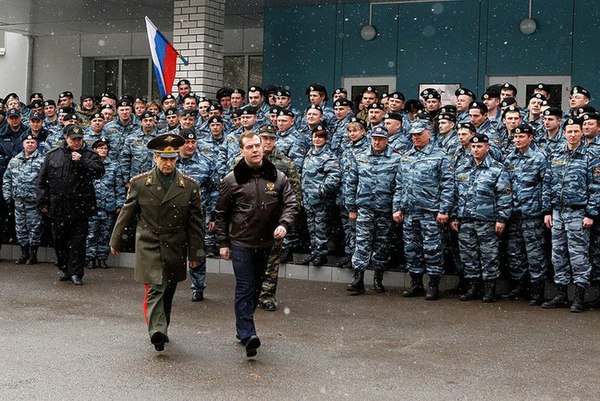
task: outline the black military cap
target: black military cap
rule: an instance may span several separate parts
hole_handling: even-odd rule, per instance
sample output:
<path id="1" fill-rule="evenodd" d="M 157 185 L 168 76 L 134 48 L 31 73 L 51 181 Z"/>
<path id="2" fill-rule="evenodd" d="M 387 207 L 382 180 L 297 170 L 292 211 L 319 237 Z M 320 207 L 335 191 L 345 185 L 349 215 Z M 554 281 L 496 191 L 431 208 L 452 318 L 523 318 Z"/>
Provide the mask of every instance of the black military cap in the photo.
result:
<path id="1" fill-rule="evenodd" d="M 176 100 L 176 99 L 172 94 L 168 94 L 164 96 L 163 96 L 161 100 L 161 104 L 165 102 L 167 100 Z"/>
<path id="2" fill-rule="evenodd" d="M 276 131 L 274 127 L 270 125 L 263 125 L 259 130 L 259 136 L 261 137 L 276 138 Z"/>
<path id="3" fill-rule="evenodd" d="M 237 109 L 239 110 L 234 110 L 231 115 L 232 119 L 239 118 L 241 115 L 241 110 Z"/>
<path id="4" fill-rule="evenodd" d="M 141 117 L 142 121 L 144 119 L 152 118 L 156 120 L 156 115 L 154 113 L 147 111 L 143 113 Z"/>
<path id="5" fill-rule="evenodd" d="M 31 108 L 39 108 L 43 107 L 43 103 L 40 101 L 34 101 L 28 106 Z"/>
<path id="6" fill-rule="evenodd" d="M 165 134 L 158 136 L 154 138 L 147 144 L 147 148 L 157 154 L 164 158 L 176 158 L 178 155 L 179 148 L 185 144 L 184 138 L 180 135 L 169 132 Z"/>
<path id="7" fill-rule="evenodd" d="M 191 86 L 191 84 L 189 80 L 187 79 L 182 79 L 178 81 L 177 85 L 178 87 L 183 85 L 187 85 Z"/>
<path id="8" fill-rule="evenodd" d="M 168 108 L 165 112 L 166 117 L 167 116 L 174 115 L 178 115 L 179 109 L 175 107 L 170 107 L 172 108 Z"/>
<path id="9" fill-rule="evenodd" d="M 326 131 L 326 129 L 324 125 L 322 124 L 318 124 L 318 125 L 314 127 L 311 131 L 312 131 L 312 133 L 323 131 Z"/>
<path id="10" fill-rule="evenodd" d="M 257 114 L 257 110 L 255 107 L 249 106 L 247 106 L 241 109 L 241 115 L 255 115 Z"/>
<path id="11" fill-rule="evenodd" d="M 455 114 L 457 113 L 457 109 L 456 106 L 452 105 L 445 105 L 440 108 L 439 112 L 443 114 L 445 113 L 446 114 L 450 113 L 451 114 Z"/>
<path id="12" fill-rule="evenodd" d="M 199 97 L 197 98 L 198 102 L 198 103 L 207 102 L 211 104 L 212 104 L 211 98 L 210 100 L 208 97 Z"/>
<path id="13" fill-rule="evenodd" d="M 336 88 L 334 92 L 336 94 L 342 94 L 342 93 L 346 95 L 348 94 L 347 89 L 342 87 L 338 88 Z"/>
<path id="14" fill-rule="evenodd" d="M 110 147 L 108 139 L 104 137 L 102 137 L 93 142 L 92 147 L 92 149 L 96 149 L 101 146 L 105 145 L 108 147 Z"/>
<path id="15" fill-rule="evenodd" d="M 508 112 L 516 112 L 520 113 L 520 109 L 516 106 L 514 105 L 510 105 L 503 110 L 502 114 L 502 118 L 506 118 L 505 117 Z"/>
<path id="16" fill-rule="evenodd" d="M 134 103 L 144 103 L 144 104 L 148 103 L 148 99 L 144 97 L 136 97 L 134 101 Z"/>
<path id="17" fill-rule="evenodd" d="M 398 91 L 396 91 L 389 94 L 389 98 L 397 99 L 403 101 L 405 101 L 405 97 L 403 93 Z"/>
<path id="18" fill-rule="evenodd" d="M 239 94 L 243 97 L 244 97 L 246 93 L 245 90 L 237 88 L 232 91 L 232 95 L 234 93 Z"/>
<path id="19" fill-rule="evenodd" d="M 270 85 L 265 88 L 264 89 L 264 93 L 268 95 L 275 94 L 281 90 L 281 86 L 277 85 Z"/>
<path id="20" fill-rule="evenodd" d="M 190 128 L 183 128 L 179 131 L 179 135 L 180 135 L 186 140 L 196 140 L 197 138 L 196 131 Z"/>
<path id="21" fill-rule="evenodd" d="M 248 92 L 256 92 L 256 91 L 260 93 L 261 95 L 264 94 L 264 90 L 259 86 L 252 86 L 248 88 Z"/>
<path id="22" fill-rule="evenodd" d="M 371 135 L 372 139 L 374 137 L 388 138 L 389 135 L 387 129 L 381 126 L 377 126 L 371 131 Z"/>
<path id="23" fill-rule="evenodd" d="M 63 121 L 76 120 L 78 120 L 78 118 L 77 114 L 73 113 L 68 113 L 63 117 Z"/>
<path id="24" fill-rule="evenodd" d="M 593 107 L 588 105 L 584 106 L 583 106 L 577 109 L 577 115 L 580 115 L 588 113 L 595 113 L 596 111 L 597 110 Z"/>
<path id="25" fill-rule="evenodd" d="M 465 128 L 469 130 L 474 133 L 475 131 L 476 133 L 476 128 L 473 123 L 469 122 L 462 122 L 457 125 L 457 129 Z"/>
<path id="26" fill-rule="evenodd" d="M 269 109 L 269 114 L 275 114 L 277 115 L 282 109 L 281 107 L 274 105 L 276 106 L 271 106 Z"/>
<path id="27" fill-rule="evenodd" d="M 317 110 L 322 113 L 323 113 L 323 111 L 322 107 L 314 105 L 311 104 L 306 110 L 307 110 L 307 111 L 312 109 L 313 110 Z"/>
<path id="28" fill-rule="evenodd" d="M 38 92 L 35 92 L 31 94 L 29 100 L 30 98 L 30 102 L 33 99 L 41 99 L 39 100 L 43 101 L 43 94 Z"/>
<path id="29" fill-rule="evenodd" d="M 506 82 L 503 84 L 502 84 L 501 88 L 506 89 L 513 91 L 514 95 L 518 94 L 517 93 L 517 89 L 513 84 Z"/>
<path id="30" fill-rule="evenodd" d="M 404 110 L 407 111 L 411 111 L 420 110 L 424 109 L 422 103 L 415 99 L 408 99 L 405 104 L 404 106 Z"/>
<path id="31" fill-rule="evenodd" d="M 542 101 L 546 101 L 547 99 L 543 94 L 539 93 L 535 93 L 529 98 L 528 102 L 529 101 L 533 99 L 538 99 Z"/>
<path id="32" fill-rule="evenodd" d="M 106 104 L 101 107 L 101 110 L 105 110 L 108 109 L 113 111 L 113 112 L 115 111 L 113 106 L 108 104 Z"/>
<path id="33" fill-rule="evenodd" d="M 391 119 L 396 120 L 401 122 L 403 121 L 403 117 L 401 114 L 397 113 L 386 113 L 384 117 L 384 119 Z"/>
<path id="34" fill-rule="evenodd" d="M 334 102 L 334 107 L 352 107 L 353 104 L 352 103 L 349 99 L 343 98 L 339 99 Z"/>
<path id="35" fill-rule="evenodd" d="M 76 124 L 67 124 L 63 129 L 63 133 L 66 137 L 73 138 L 83 138 L 83 129 Z"/>
<path id="36" fill-rule="evenodd" d="M 13 93 L 10 93 L 4 97 L 4 102 L 2 103 L 7 103 L 8 101 L 9 100 L 14 98 L 15 99 L 19 99 L 18 95 L 16 93 L 12 92 Z"/>
<path id="37" fill-rule="evenodd" d="M 474 92 L 467 88 L 461 87 L 455 91 L 455 96 L 465 95 L 470 96 L 473 100 L 476 99 L 476 94 L 475 96 Z"/>
<path id="38" fill-rule="evenodd" d="M 80 102 L 82 102 L 87 99 L 91 99 L 94 100 L 94 96 L 90 94 L 82 94 L 80 97 Z"/>
<path id="39" fill-rule="evenodd" d="M 198 111 L 196 110 L 182 110 L 179 112 L 179 116 L 182 117 L 192 117 L 197 118 L 198 114 Z"/>
<path id="40" fill-rule="evenodd" d="M 45 116 L 44 115 L 43 113 L 39 112 L 35 112 L 30 116 L 30 120 L 43 120 Z"/>
<path id="41" fill-rule="evenodd" d="M 188 98 L 192 98 L 197 101 L 199 101 L 198 96 L 196 96 L 195 92 L 190 92 L 183 96 L 182 100 L 184 100 Z"/>
<path id="42" fill-rule="evenodd" d="M 218 104 L 211 104 L 208 109 L 208 111 L 217 111 L 222 112 L 223 110 L 222 106 Z"/>
<path id="43" fill-rule="evenodd" d="M 452 122 L 456 122 L 456 118 L 455 114 L 451 113 L 439 113 L 437 117 L 438 120 L 447 120 Z"/>
<path id="44" fill-rule="evenodd" d="M 60 93 L 58 97 L 59 99 L 64 98 L 68 98 L 66 97 L 73 98 L 73 95 L 71 91 L 64 91 Z"/>
<path id="45" fill-rule="evenodd" d="M 546 116 L 553 116 L 562 117 L 563 113 L 561 109 L 555 107 L 551 107 L 545 110 L 544 109 L 543 115 Z"/>
<path id="46" fill-rule="evenodd" d="M 489 143 L 489 137 L 485 134 L 475 134 L 474 136 L 470 138 L 470 143 Z"/>
<path id="47" fill-rule="evenodd" d="M 596 113 L 589 113 L 582 116 L 583 121 L 591 120 L 595 120 L 599 122 L 600 122 L 600 114 Z"/>
<path id="48" fill-rule="evenodd" d="M 586 98 L 590 99 L 591 97 L 591 95 L 589 91 L 583 87 L 581 86 L 575 86 L 571 89 L 570 94 L 572 95 L 577 94 L 581 94 L 585 96 Z"/>
<path id="49" fill-rule="evenodd" d="M 547 92 L 549 92 L 550 91 L 550 87 L 547 85 L 543 83 L 538 83 L 536 87 L 536 89 L 543 90 Z"/>
<path id="50" fill-rule="evenodd" d="M 379 96 L 379 94 L 377 90 L 373 87 L 372 86 L 368 86 L 362 90 L 361 93 L 362 94 L 364 94 L 366 92 L 372 92 L 376 94 L 376 96 Z"/>
<path id="51" fill-rule="evenodd" d="M 90 121 L 96 119 L 104 119 L 104 116 L 99 112 L 94 113 L 90 118 Z"/>
<path id="52" fill-rule="evenodd" d="M 381 100 L 388 98 L 389 94 L 388 96 L 388 93 L 385 93 L 385 92 L 381 94 L 380 97 Z"/>
<path id="53" fill-rule="evenodd" d="M 385 106 L 382 103 L 376 102 L 371 104 L 366 108 L 369 110 L 374 109 L 385 110 Z"/>
<path id="54" fill-rule="evenodd" d="M 69 106 L 65 107 L 62 107 L 58 109 L 58 113 L 61 114 L 73 114 L 75 113 L 75 109 Z"/>
<path id="55" fill-rule="evenodd" d="M 37 138 L 32 134 L 28 134 L 25 138 L 23 138 L 22 142 L 26 141 L 27 140 L 36 140 L 37 142 Z"/>
<path id="56" fill-rule="evenodd" d="M 306 95 L 309 95 L 311 91 L 316 91 L 325 93 L 327 97 L 327 91 L 325 86 L 319 83 L 314 83 L 307 87 L 306 91 Z"/>
<path id="57" fill-rule="evenodd" d="M 424 99 L 431 99 L 435 98 L 436 99 L 441 99 L 441 94 L 434 88 L 427 88 L 422 91 L 421 90 L 420 96 Z"/>
<path id="58" fill-rule="evenodd" d="M 44 107 L 51 106 L 56 106 L 56 102 L 53 100 L 47 100 L 45 101 L 44 102 Z"/>
<path id="59" fill-rule="evenodd" d="M 122 97 L 117 103 L 117 108 L 120 107 L 132 107 L 132 103 L 131 100 Z"/>
<path id="60" fill-rule="evenodd" d="M 218 123 L 223 123 L 223 118 L 220 116 L 213 116 L 209 118 L 208 121 L 209 124 Z"/>
<path id="61" fill-rule="evenodd" d="M 500 104 L 500 108 L 505 108 L 509 106 L 517 104 L 516 103 L 516 99 L 512 97 L 507 97 L 509 98 L 505 98 Z"/>
<path id="62" fill-rule="evenodd" d="M 222 87 L 217 91 L 216 96 L 217 100 L 221 100 L 224 97 L 230 97 L 233 92 L 233 89 L 228 87 Z"/>
<path id="63" fill-rule="evenodd" d="M 534 131 L 531 125 L 530 125 L 526 123 L 521 123 L 520 125 L 515 128 L 515 134 L 525 133 L 526 134 L 533 135 Z"/>
<path id="64" fill-rule="evenodd" d="M 276 94 L 277 96 L 282 97 L 287 97 L 291 98 L 291 92 L 289 90 L 281 88 Z"/>
<path id="65" fill-rule="evenodd" d="M 487 100 L 493 98 L 500 98 L 500 91 L 495 87 L 489 87 L 486 91 L 481 97 L 482 100 Z"/>
<path id="66" fill-rule="evenodd" d="M 101 98 L 103 98 L 105 97 L 116 101 L 117 100 L 117 96 L 114 93 L 110 92 L 105 92 L 101 94 Z"/>
<path id="67" fill-rule="evenodd" d="M 478 101 L 474 101 L 470 104 L 469 109 L 478 109 L 480 110 L 482 114 L 484 114 L 488 112 L 488 108 L 487 107 L 483 102 Z"/>
<path id="68" fill-rule="evenodd" d="M 361 125 L 366 130 L 368 126 L 366 121 L 360 118 L 356 117 L 351 117 L 348 123 L 357 123 Z"/>
<path id="69" fill-rule="evenodd" d="M 583 121 L 581 118 L 571 117 L 565 121 L 564 126 L 571 125 L 579 125 L 580 127 L 583 125 Z"/>
<path id="70" fill-rule="evenodd" d="M 281 116 L 287 116 L 293 118 L 294 118 L 294 114 L 291 110 L 287 109 L 281 109 L 278 115 Z"/>

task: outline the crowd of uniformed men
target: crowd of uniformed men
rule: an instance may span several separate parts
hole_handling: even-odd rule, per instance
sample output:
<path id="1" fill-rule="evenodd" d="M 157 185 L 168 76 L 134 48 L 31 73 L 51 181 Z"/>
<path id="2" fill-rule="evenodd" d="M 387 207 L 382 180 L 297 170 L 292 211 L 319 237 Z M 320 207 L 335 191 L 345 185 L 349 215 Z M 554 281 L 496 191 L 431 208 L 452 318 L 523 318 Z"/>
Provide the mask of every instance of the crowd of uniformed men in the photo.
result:
<path id="1" fill-rule="evenodd" d="M 222 87 L 214 100 L 197 95 L 185 79 L 178 82 L 178 95 L 165 95 L 160 102 L 103 92 L 102 96 L 82 95 L 77 106 L 70 91 L 61 92 L 56 101 L 34 92 L 25 105 L 14 92 L 6 96 L 0 106 L 0 157 L 5 221 L 10 221 L 14 210 L 16 238 L 23 252 L 17 263 L 35 264 L 42 234 L 43 215 L 36 201 L 39 170 L 45 155 L 64 144 L 63 127 L 73 123 L 85 128 L 84 143 L 99 154 L 106 168 L 103 178 L 95 180 L 97 213 L 89 219 L 86 256 L 88 268 L 106 267 L 110 232 L 114 217 L 122 207 L 129 179 L 153 167 L 152 155 L 145 146 L 153 138 L 169 130 L 185 137 L 176 168 L 199 182 L 207 227 L 205 241 L 208 256 L 218 255 L 218 243 L 214 237 L 214 210 L 219 191 L 219 182 L 239 159 L 238 136 L 245 130 L 257 131 L 262 138 L 264 155 L 289 177 L 304 212 L 292 233 L 273 247 L 260 300 L 266 310 L 276 309 L 275 293 L 279 261 L 288 262 L 309 241 L 308 257 L 295 262 L 323 266 L 339 243 L 338 265 L 354 269 L 354 279 L 346 288 L 354 294 L 365 293 L 364 271 L 374 269 L 373 291 L 383 293 L 383 270 L 403 265 L 413 279 L 403 297 L 425 296 L 428 300 L 438 299 L 440 277 L 449 270 L 460 274 L 460 300 L 495 301 L 495 286 L 501 270 L 511 278 L 512 288 L 503 298 L 529 297 L 531 304 L 551 308 L 568 305 L 567 284 L 576 285 L 570 311 L 582 312 L 585 288 L 600 284 L 600 136 L 600 114 L 589 105 L 591 94 L 581 86 L 571 88 L 568 111 L 551 106 L 547 85 L 539 84 L 524 106 L 516 103 L 517 90 L 511 83 L 491 86 L 479 97 L 466 87 L 455 90 L 456 105 L 442 105 L 440 93 L 431 87 L 420 92 L 420 99 L 406 99 L 402 92 L 383 94 L 368 86 L 357 99 L 349 99 L 344 87 L 334 90 L 331 104 L 325 87 L 315 82 L 305 90 L 311 105 L 302 112 L 294 108 L 292 92 L 281 86 L 251 87 L 247 91 Z M 205 268 L 190 270 L 194 301 L 203 300 Z M 556 297 L 544 300 L 544 282 L 552 276 L 558 289 Z M 427 289 L 423 284 L 423 275 L 430 276 Z"/>

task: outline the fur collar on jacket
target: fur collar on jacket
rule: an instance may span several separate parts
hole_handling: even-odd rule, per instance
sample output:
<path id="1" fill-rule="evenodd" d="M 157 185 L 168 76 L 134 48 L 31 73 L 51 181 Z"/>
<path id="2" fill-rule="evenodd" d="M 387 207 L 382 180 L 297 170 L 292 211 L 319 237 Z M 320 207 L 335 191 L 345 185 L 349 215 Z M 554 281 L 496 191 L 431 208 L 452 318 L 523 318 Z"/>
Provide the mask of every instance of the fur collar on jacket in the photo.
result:
<path id="1" fill-rule="evenodd" d="M 257 170 L 252 169 L 248 166 L 243 158 L 234 166 L 233 172 L 237 183 L 241 185 L 246 183 L 250 181 L 257 171 L 260 177 L 272 182 L 275 182 L 277 178 L 277 170 L 273 164 L 267 159 L 263 157 L 263 163 L 261 167 Z"/>

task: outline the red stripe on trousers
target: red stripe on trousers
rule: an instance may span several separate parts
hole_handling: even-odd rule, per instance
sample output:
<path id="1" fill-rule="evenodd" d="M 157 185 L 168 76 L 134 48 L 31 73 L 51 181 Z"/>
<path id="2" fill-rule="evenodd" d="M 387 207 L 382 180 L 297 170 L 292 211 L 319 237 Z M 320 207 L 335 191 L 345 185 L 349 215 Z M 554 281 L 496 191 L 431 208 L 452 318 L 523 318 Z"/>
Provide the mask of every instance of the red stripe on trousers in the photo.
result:
<path id="1" fill-rule="evenodd" d="M 147 317 L 148 312 L 148 308 L 149 290 L 149 285 L 147 284 L 145 284 L 145 296 L 143 304 L 143 311 L 146 324 L 148 327 L 149 322 L 148 321 L 148 315 Z"/>

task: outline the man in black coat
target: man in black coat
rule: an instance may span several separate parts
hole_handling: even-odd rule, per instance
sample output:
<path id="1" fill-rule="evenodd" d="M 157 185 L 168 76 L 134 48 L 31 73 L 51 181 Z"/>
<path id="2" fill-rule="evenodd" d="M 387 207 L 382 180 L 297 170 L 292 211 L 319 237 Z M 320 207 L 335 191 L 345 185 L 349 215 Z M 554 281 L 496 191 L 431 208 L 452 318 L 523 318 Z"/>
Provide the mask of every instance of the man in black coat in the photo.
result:
<path id="1" fill-rule="evenodd" d="M 83 129 L 75 124 L 67 124 L 62 131 L 66 141 L 65 145 L 54 149 L 46 154 L 46 158 L 42 166 L 38 186 L 37 203 L 42 212 L 49 215 L 51 222 L 51 227 L 60 273 L 60 281 L 70 281 L 75 285 L 82 285 L 81 280 L 84 274 L 86 240 L 88 229 L 88 217 L 96 213 L 96 201 L 93 180 L 101 178 L 104 174 L 104 165 L 97 153 L 84 147 L 83 136 Z"/>

